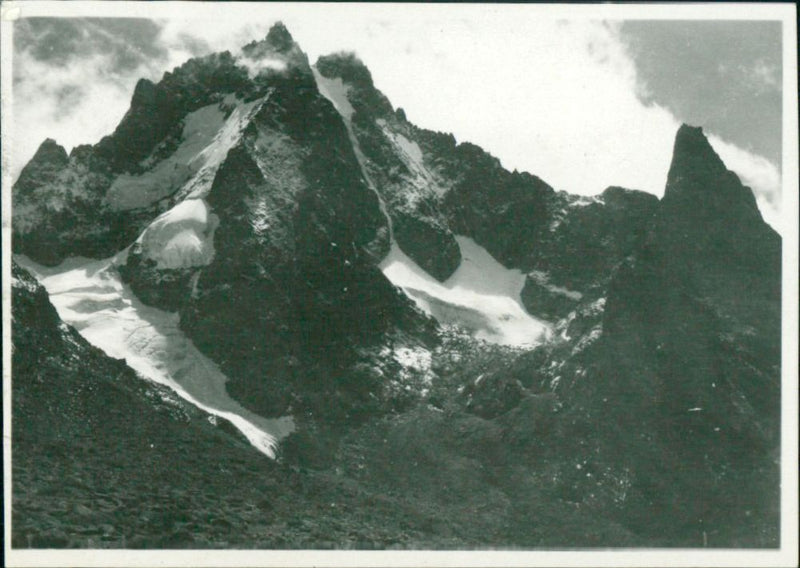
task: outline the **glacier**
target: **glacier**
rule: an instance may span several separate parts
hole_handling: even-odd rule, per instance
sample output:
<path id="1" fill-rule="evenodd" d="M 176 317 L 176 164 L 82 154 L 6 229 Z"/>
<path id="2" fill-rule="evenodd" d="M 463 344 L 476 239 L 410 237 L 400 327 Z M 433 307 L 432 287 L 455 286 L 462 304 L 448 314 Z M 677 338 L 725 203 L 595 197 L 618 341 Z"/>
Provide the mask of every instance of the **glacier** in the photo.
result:
<path id="1" fill-rule="evenodd" d="M 461 251 L 462 261 L 458 269 L 442 284 L 423 270 L 394 243 L 389 253 L 380 266 L 385 276 L 396 286 L 402 289 L 417 306 L 442 324 L 455 324 L 470 330 L 476 338 L 503 345 L 519 347 L 532 347 L 552 338 L 553 331 L 551 323 L 531 316 L 523 307 L 520 298 L 520 293 L 525 282 L 525 275 L 518 270 L 508 269 L 497 261 L 482 247 L 466 236 L 455 236 Z"/>
<path id="2" fill-rule="evenodd" d="M 179 315 L 144 305 L 122 281 L 115 267 L 126 261 L 127 250 L 107 259 L 97 260 L 74 257 L 55 267 L 44 267 L 21 255 L 15 257 L 18 263 L 32 273 L 46 289 L 61 319 L 73 327 L 88 341 L 112 357 L 123 360 L 144 378 L 168 387 L 183 399 L 211 415 L 227 420 L 240 431 L 255 448 L 271 458 L 275 458 L 277 443 L 295 430 L 293 417 L 266 418 L 245 409 L 228 395 L 225 385 L 228 379 L 213 362 L 201 353 L 179 328 Z"/>

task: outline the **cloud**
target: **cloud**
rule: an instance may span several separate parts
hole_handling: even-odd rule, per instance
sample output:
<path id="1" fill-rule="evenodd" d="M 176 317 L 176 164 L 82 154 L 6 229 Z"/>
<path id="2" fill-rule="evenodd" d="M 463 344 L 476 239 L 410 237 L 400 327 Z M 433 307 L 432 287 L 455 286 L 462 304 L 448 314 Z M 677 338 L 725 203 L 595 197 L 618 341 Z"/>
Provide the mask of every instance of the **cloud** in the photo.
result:
<path id="1" fill-rule="evenodd" d="M 126 111 L 137 76 L 145 74 L 143 69 L 126 76 L 107 76 L 104 71 L 111 64 L 109 56 L 97 53 L 76 62 L 59 66 L 50 65 L 34 58 L 26 51 L 15 56 L 15 64 L 25 68 L 25 78 L 14 85 L 14 108 L 11 145 L 14 150 L 12 171 L 14 176 L 46 137 L 54 138 L 68 149 L 79 144 L 97 142 L 102 135 L 111 133 Z"/>
<path id="2" fill-rule="evenodd" d="M 714 135 L 709 135 L 709 142 L 729 169 L 735 172 L 740 178 L 743 183 L 752 189 L 764 220 L 779 232 L 783 229 L 781 212 L 782 190 L 782 176 L 777 166 L 765 158 L 749 152 Z"/>
<path id="3" fill-rule="evenodd" d="M 140 77 L 159 78 L 169 54 L 155 41 L 160 29 L 150 20 L 76 19 L 33 18 L 18 21 L 14 28 L 13 85 L 13 118 L 10 145 L 13 149 L 11 174 L 14 178 L 46 137 L 54 138 L 69 150 L 76 145 L 97 142 L 104 135 L 111 133 L 127 110 L 135 83 Z"/>
<path id="4" fill-rule="evenodd" d="M 752 66 L 743 68 L 744 74 L 749 77 L 753 84 L 753 89 L 757 92 L 773 92 L 780 93 L 782 88 L 781 81 L 781 69 L 776 65 L 767 63 L 763 59 L 759 59 Z"/>
<path id="5" fill-rule="evenodd" d="M 729 141 L 777 162 L 781 161 L 782 139 L 782 45 L 781 21 L 696 20 L 692 21 L 633 20 L 623 22 L 617 27 L 619 39 L 623 42 L 636 67 L 639 97 L 646 103 L 654 102 L 663 106 L 684 122 L 700 125 Z"/>
<path id="6" fill-rule="evenodd" d="M 26 160 L 45 137 L 53 137 L 68 147 L 78 143 L 92 143 L 111 131 L 126 111 L 135 82 L 141 75 L 157 81 L 163 72 L 194 56 L 227 49 L 234 52 L 251 40 L 263 38 L 274 21 L 282 19 L 312 62 L 320 55 L 341 50 L 354 50 L 371 70 L 376 85 L 420 127 L 454 133 L 457 140 L 474 142 L 498 157 L 507 168 L 533 172 L 558 189 L 584 194 L 597 194 L 611 184 L 663 194 L 675 133 L 683 118 L 656 102 L 644 103 L 636 93 L 643 87 L 636 61 L 621 37 L 620 24 L 581 20 L 558 21 L 545 18 L 521 17 L 523 9 L 459 9 L 431 5 L 417 10 L 382 8 L 374 13 L 361 7 L 319 5 L 316 17 L 310 18 L 306 7 L 264 5 L 259 18 L 213 20 L 177 18 L 156 21 L 158 33 L 151 36 L 152 52 L 127 68 L 114 67 L 112 55 L 99 51 L 75 58 L 58 68 L 36 58 L 30 46 L 14 56 L 22 77 L 15 86 L 15 134 L 23 138 L 16 156 Z M 770 220 L 780 201 L 780 170 L 763 157 L 714 136 L 712 142 L 729 167 L 754 189 Z M 768 83 L 775 74 L 767 67 L 752 72 Z"/>

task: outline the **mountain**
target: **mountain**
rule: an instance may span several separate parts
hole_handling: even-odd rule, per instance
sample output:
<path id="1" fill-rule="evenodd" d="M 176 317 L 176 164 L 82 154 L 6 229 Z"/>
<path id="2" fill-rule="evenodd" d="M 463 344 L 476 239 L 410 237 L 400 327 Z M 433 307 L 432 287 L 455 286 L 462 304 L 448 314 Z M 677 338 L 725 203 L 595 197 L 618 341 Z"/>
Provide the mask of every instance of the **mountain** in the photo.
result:
<path id="1" fill-rule="evenodd" d="M 170 495 L 207 483 L 217 489 L 217 464 L 233 459 L 238 466 L 226 475 L 241 506 L 226 510 L 224 539 L 207 523 L 180 521 L 174 526 L 199 535 L 179 545 L 349 546 L 352 531 L 359 546 L 778 546 L 779 527 L 781 239 L 760 217 L 752 192 L 722 163 L 699 128 L 680 127 L 663 198 L 616 186 L 588 198 L 557 190 L 533 174 L 505 170 L 499 160 L 470 143 L 416 126 L 377 89 L 366 66 L 354 54 L 331 54 L 312 64 L 284 26 L 277 23 L 265 38 L 241 49 L 190 60 L 155 83 L 140 80 L 120 126 L 97 144 L 66 151 L 51 139 L 44 142 L 13 186 L 14 337 L 15 464 L 26 464 L 15 488 L 15 544 L 42 522 L 38 493 L 44 472 L 67 463 L 89 477 L 106 467 L 141 472 L 143 462 L 112 450 L 124 438 L 125 455 L 140 456 L 156 431 L 168 466 L 197 472 L 185 480 L 162 477 L 152 482 Z M 140 523 L 119 513 L 113 522 L 145 546 L 168 546 Z M 264 483 L 270 483 L 269 516 L 250 507 Z M 98 484 L 82 482 L 60 500 L 90 499 Z M 205 516 L 208 504 L 179 498 L 174 508 Z M 41 454 L 55 434 L 44 425 L 60 422 L 58 457 Z M 244 525 L 284 531 L 285 540 L 258 536 Z M 59 531 L 75 531 L 78 517 L 68 516 Z M 134 497 L 143 487 L 126 484 L 121 490 Z M 55 546 L 77 542 L 60 536 Z"/>
<path id="2" fill-rule="evenodd" d="M 752 194 L 720 160 L 699 128 L 683 126 L 678 130 L 664 198 L 659 202 L 641 246 L 622 262 L 612 278 L 602 313 L 597 315 L 594 328 L 576 344 L 592 339 L 587 349 L 557 363 L 561 377 L 575 376 L 569 385 L 556 386 L 569 408 L 562 437 L 579 441 L 580 477 L 589 469 L 591 479 L 575 479 L 568 490 L 584 502 L 598 475 L 627 496 L 617 504 L 622 516 L 661 543 L 691 546 L 704 541 L 739 547 L 749 542 L 772 547 L 778 543 L 780 416 L 781 245 L 779 236 L 760 217 Z"/>

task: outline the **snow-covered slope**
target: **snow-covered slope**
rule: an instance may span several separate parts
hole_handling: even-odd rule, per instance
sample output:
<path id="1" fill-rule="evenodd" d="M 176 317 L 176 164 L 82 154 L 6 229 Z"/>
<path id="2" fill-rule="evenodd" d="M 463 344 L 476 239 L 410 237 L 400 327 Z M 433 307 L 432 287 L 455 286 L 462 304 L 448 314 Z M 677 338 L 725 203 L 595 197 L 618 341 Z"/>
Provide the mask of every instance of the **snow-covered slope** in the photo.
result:
<path id="1" fill-rule="evenodd" d="M 168 158 L 158 161 L 156 157 L 159 147 L 150 157 L 143 161 L 142 165 L 151 169 L 140 175 L 121 174 L 111 185 L 105 198 L 110 208 L 117 211 L 145 207 L 176 192 L 181 188 L 181 196 L 202 197 L 207 193 L 216 171 L 230 149 L 239 139 L 243 129 L 266 98 L 244 103 L 231 94 L 225 97 L 220 103 L 205 106 L 185 116 L 180 144 Z"/>
<path id="2" fill-rule="evenodd" d="M 171 388 L 181 397 L 209 413 L 229 421 L 244 434 L 253 446 L 270 457 L 274 457 L 277 442 L 294 430 L 293 418 L 266 419 L 247 410 L 229 397 L 225 387 L 228 378 L 185 337 L 179 326 L 179 315 L 146 306 L 121 282 L 115 266 L 124 260 L 125 251 L 114 257 L 98 261 L 74 257 L 53 268 L 42 267 L 22 256 L 16 258 L 19 264 L 34 274 L 47 290 L 62 320 L 76 328 L 83 337 L 112 357 L 125 360 L 129 366 L 148 379 Z"/>
<path id="3" fill-rule="evenodd" d="M 520 294 L 526 278 L 520 271 L 507 269 L 500 264 L 484 249 L 469 238 L 461 236 L 457 238 L 463 260 L 456 272 L 442 284 L 424 271 L 395 244 L 380 266 L 385 276 L 395 285 L 401 288 L 419 307 L 442 323 L 459 325 L 470 329 L 477 338 L 499 344 L 517 346 L 532 346 L 547 340 L 552 333 L 550 324 L 529 315 L 521 305 Z"/>
<path id="4" fill-rule="evenodd" d="M 320 92 L 332 103 L 343 119 L 364 179 L 377 196 L 390 228 L 391 250 L 380 266 L 385 276 L 395 285 L 401 288 L 419 307 L 442 323 L 459 325 L 471 330 L 477 338 L 504 345 L 533 346 L 547 339 L 552 333 L 549 323 L 534 318 L 527 313 L 520 302 L 520 294 L 525 282 L 525 276 L 519 270 L 509 270 L 496 261 L 490 254 L 468 237 L 457 237 L 462 259 L 460 267 L 442 284 L 421 268 L 403 252 L 395 240 L 391 220 L 382 195 L 369 175 L 365 158 L 353 130 L 351 121 L 354 109 L 348 98 L 348 86 L 339 78 L 325 78 L 318 70 L 312 69 Z M 415 176 L 416 183 L 428 187 L 435 187 L 432 176 L 422 165 L 422 152 L 417 144 L 388 130 L 384 124 L 380 125 L 386 135 L 396 147 Z"/>
<path id="5" fill-rule="evenodd" d="M 214 257 L 213 239 L 214 233 L 219 221 L 216 215 L 210 212 L 207 204 L 201 199 L 186 199 L 154 220 L 141 235 L 140 240 L 144 256 L 156 262 L 159 269 L 177 269 L 208 265 Z"/>

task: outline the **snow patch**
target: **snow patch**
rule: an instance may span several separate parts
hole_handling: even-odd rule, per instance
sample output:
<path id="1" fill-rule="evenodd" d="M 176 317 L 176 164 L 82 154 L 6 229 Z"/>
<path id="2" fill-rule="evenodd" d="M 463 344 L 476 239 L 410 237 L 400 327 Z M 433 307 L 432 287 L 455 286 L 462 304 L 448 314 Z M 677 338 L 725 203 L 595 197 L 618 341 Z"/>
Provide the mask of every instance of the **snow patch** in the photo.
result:
<path id="1" fill-rule="evenodd" d="M 43 267 L 22 256 L 14 256 L 19 264 L 29 270 L 47 290 L 51 300 L 62 320 L 76 328 L 83 337 L 111 357 L 124 359 L 128 365 L 145 378 L 171 388 L 182 398 L 206 412 L 229 421 L 261 452 L 274 458 L 277 442 L 295 430 L 292 417 L 268 419 L 249 411 L 229 397 L 225 385 L 228 379 L 211 360 L 204 356 L 180 330 L 178 314 L 167 312 L 142 304 L 121 280 L 115 267 L 123 262 L 126 255 L 124 251 L 114 257 L 100 261 L 81 258 L 70 258 L 57 267 Z"/>
<path id="2" fill-rule="evenodd" d="M 181 190 L 179 197 L 200 198 L 206 196 L 210 190 L 217 170 L 227 156 L 230 149 L 238 143 L 244 130 L 264 103 L 270 97 L 268 93 L 266 96 L 247 103 L 241 102 L 233 95 L 229 95 L 223 100 L 223 104 L 229 107 L 233 104 L 233 109 L 222 127 L 217 133 L 213 141 L 200 151 L 196 158 L 197 163 L 202 163 L 197 172 Z"/>
<path id="3" fill-rule="evenodd" d="M 218 217 L 209 211 L 208 205 L 201 199 L 186 199 L 155 219 L 140 236 L 143 256 L 156 262 L 159 269 L 175 269 L 210 265 L 214 255 L 213 236 L 219 222 Z"/>
<path id="4" fill-rule="evenodd" d="M 238 140 L 253 113 L 259 108 L 264 98 L 246 103 L 240 101 L 233 95 L 228 95 L 222 102 L 203 107 L 185 116 L 181 143 L 171 155 L 155 164 L 149 171 L 139 175 L 122 174 L 115 179 L 104 197 L 109 207 L 114 212 L 146 207 L 174 193 L 183 187 L 182 196 L 203 196 L 209 191 L 216 170 Z M 149 167 L 155 159 L 151 155 L 141 163 L 145 167 Z M 225 108 L 234 107 L 226 120 Z"/>
<path id="5" fill-rule="evenodd" d="M 430 351 L 423 347 L 419 346 L 413 347 L 400 347 L 395 349 L 392 353 L 393 359 L 403 368 L 401 379 L 407 379 L 407 375 L 421 375 L 423 380 L 426 384 L 430 385 L 434 377 L 431 370 L 432 358 Z"/>
<path id="6" fill-rule="evenodd" d="M 312 71 L 320 93 L 333 104 L 338 113 L 342 116 L 345 121 L 349 123 L 355 111 L 347 96 L 349 88 L 340 77 L 332 78 L 325 77 L 313 66 Z"/>
<path id="7" fill-rule="evenodd" d="M 594 204 L 606 204 L 601 196 L 580 196 L 568 205 L 570 207 L 585 207 Z"/>
<path id="8" fill-rule="evenodd" d="M 572 300 L 579 301 L 583 298 L 582 293 L 549 283 L 549 274 L 542 271 L 532 271 L 527 274 L 533 281 L 551 293 L 564 296 Z"/>
<path id="9" fill-rule="evenodd" d="M 394 285 L 399 286 L 418 307 L 444 324 L 455 324 L 468 329 L 478 338 L 494 343 L 517 346 L 534 346 L 550 338 L 552 331 L 549 323 L 530 316 L 523 307 L 520 300 L 520 294 L 526 278 L 520 271 L 507 269 L 470 238 L 457 236 L 462 258 L 461 265 L 447 281 L 441 283 L 424 271 L 394 243 L 389 253 L 379 266 L 385 275 Z"/>
<path id="10" fill-rule="evenodd" d="M 410 201 L 432 189 L 437 196 L 443 196 L 448 189 L 442 186 L 424 164 L 423 152 L 417 143 L 407 138 L 402 134 L 391 130 L 384 119 L 378 119 L 376 123 L 398 152 L 399 156 L 411 174 L 410 182 L 420 192 L 408 194 Z"/>

